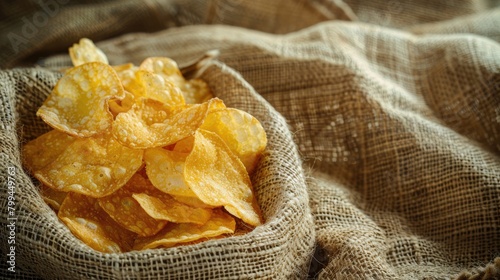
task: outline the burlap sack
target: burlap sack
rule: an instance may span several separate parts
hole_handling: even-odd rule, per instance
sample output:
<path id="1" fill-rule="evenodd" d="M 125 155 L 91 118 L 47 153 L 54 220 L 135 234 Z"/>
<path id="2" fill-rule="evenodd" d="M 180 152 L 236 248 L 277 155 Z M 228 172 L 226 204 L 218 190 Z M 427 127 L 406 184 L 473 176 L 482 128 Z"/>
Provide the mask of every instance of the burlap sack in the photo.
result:
<path id="1" fill-rule="evenodd" d="M 128 33 L 98 44 L 114 64 L 139 61 L 149 56 L 170 56 L 184 66 L 208 50 L 218 49 L 221 55 L 199 74 L 228 105 L 249 111 L 260 119 L 268 132 L 270 146 L 254 180 L 267 223 L 248 235 L 172 249 L 112 255 L 99 254 L 82 245 L 47 211 L 30 180 L 20 169 L 18 144 L 45 131 L 33 114 L 60 75 L 45 69 L 55 69 L 70 63 L 67 54 L 51 56 L 38 62 L 44 67 L 1 71 L 2 141 L 2 184 L 6 185 L 7 167 L 17 166 L 19 211 L 18 216 L 19 275 L 39 275 L 44 278 L 136 278 L 142 276 L 157 278 L 255 278 L 282 279 L 315 277 L 325 279 L 494 279 L 500 275 L 500 247 L 500 80 L 499 9 L 484 11 L 489 3 L 478 1 L 445 1 L 439 4 L 429 1 L 371 1 L 291 1 L 284 4 L 279 1 L 227 1 L 148 1 L 120 10 L 115 2 L 78 7 L 83 14 L 92 14 L 101 7 L 100 14 L 115 25 L 126 11 L 132 11 L 129 18 L 120 25 L 109 26 L 80 17 L 73 21 L 79 32 L 62 32 L 64 36 L 42 34 L 58 32 L 42 30 L 36 35 L 49 41 L 2 60 L 5 66 L 31 61 L 27 57 L 75 42 L 81 35 L 96 36 L 95 30 L 104 29 L 104 37 Z M 162 23 L 138 28 L 145 31 L 171 27 L 156 33 L 131 33 L 133 24 L 149 16 Z M 64 9 L 53 20 L 62 22 L 68 10 Z M 3 208 L 7 202 L 6 193 L 0 195 Z M 6 212 L 1 212 L 2 228 L 6 222 Z M 7 243 L 1 245 L 3 255 L 7 254 Z M 357 20 L 357 22 L 336 21 L 331 19 Z"/>

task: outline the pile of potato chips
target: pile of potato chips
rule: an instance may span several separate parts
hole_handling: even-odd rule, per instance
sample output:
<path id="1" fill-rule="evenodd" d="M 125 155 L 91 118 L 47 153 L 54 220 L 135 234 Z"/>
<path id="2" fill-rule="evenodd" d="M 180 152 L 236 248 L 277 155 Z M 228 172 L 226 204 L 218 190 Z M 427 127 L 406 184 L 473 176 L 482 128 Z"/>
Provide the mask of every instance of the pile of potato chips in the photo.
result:
<path id="1" fill-rule="evenodd" d="M 244 111 L 226 107 L 221 100 L 213 97 L 206 83 L 198 79 L 186 80 L 173 60 L 163 57 L 146 58 L 138 67 L 131 64 L 109 66 L 106 55 L 87 39 L 83 39 L 69 50 L 74 67 L 66 71 L 36 114 L 54 129 L 25 144 L 23 148 L 24 166 L 42 183 L 41 194 L 75 236 L 97 251 L 112 253 L 188 244 L 235 233 L 237 226 L 249 229 L 262 223 L 262 218 L 253 190 L 250 177 L 267 143 L 266 134 L 258 120 Z"/>

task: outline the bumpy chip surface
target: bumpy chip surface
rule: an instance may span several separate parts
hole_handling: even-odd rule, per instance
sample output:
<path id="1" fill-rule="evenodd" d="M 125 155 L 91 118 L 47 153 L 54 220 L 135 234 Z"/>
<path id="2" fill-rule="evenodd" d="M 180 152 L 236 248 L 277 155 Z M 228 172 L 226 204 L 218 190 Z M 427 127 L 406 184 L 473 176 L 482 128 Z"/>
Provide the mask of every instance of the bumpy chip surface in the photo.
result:
<path id="1" fill-rule="evenodd" d="M 168 194 L 192 197 L 196 197 L 196 196 L 189 187 L 185 184 L 183 174 L 185 162 L 187 154 L 168 150 L 161 148 L 151 148 L 144 151 L 144 161 L 146 165 L 146 172 L 149 179 L 156 188 L 161 191 Z"/>
<path id="2" fill-rule="evenodd" d="M 124 146 L 119 143 L 109 134 L 105 134 L 94 137 L 77 139 L 71 144 L 53 161 L 40 170 L 34 173 L 35 177 L 48 186 L 59 191 L 71 191 L 87 195 L 93 197 L 102 197 L 112 193 L 124 185 L 142 165 L 142 161 L 143 151 L 131 149 Z"/>
<path id="3" fill-rule="evenodd" d="M 75 138 L 57 130 L 52 130 L 29 142 L 24 145 L 22 150 L 23 158 L 23 162 L 26 168 L 32 172 L 36 172 L 55 160 L 67 147 L 75 141 Z"/>
<path id="4" fill-rule="evenodd" d="M 157 147 L 161 147 L 173 144 L 182 139 L 194 134 L 195 131 L 200 127 L 208 113 L 212 110 L 225 107 L 223 102 L 219 99 L 215 98 L 202 104 L 186 106 L 178 106 L 172 107 L 155 104 L 154 100 L 144 99 L 137 103 L 128 111 L 117 115 L 112 128 L 113 135 L 124 145 L 137 149 L 143 149 Z"/>
<path id="5" fill-rule="evenodd" d="M 100 49 L 96 47 L 92 41 L 86 38 L 82 38 L 78 44 L 74 44 L 69 50 L 69 54 L 71 58 L 73 65 L 76 66 L 83 65 L 81 64 L 92 62 L 99 62 L 103 63 L 108 64 L 108 60 L 105 54 Z"/>
<path id="6" fill-rule="evenodd" d="M 136 235 L 133 233 L 123 228 L 110 217 L 100 206 L 97 199 L 74 193 L 68 193 L 68 194 L 61 206 L 59 211 L 58 216 L 68 227 L 72 233 L 92 248 L 98 251 L 108 253 L 118 253 L 130 250 Z"/>
<path id="7" fill-rule="evenodd" d="M 71 69 L 59 80 L 54 89 L 37 112 L 37 116 L 41 117 L 47 124 L 59 130 L 78 137 L 88 137 L 104 131 L 110 127 L 113 120 L 113 117 L 108 108 L 108 101 L 112 98 L 122 99 L 124 95 L 123 89 L 119 80 L 114 70 L 108 65 L 98 62 L 91 62 L 75 67 Z"/>
<path id="8" fill-rule="evenodd" d="M 152 184 L 145 178 L 138 173 L 135 173 L 132 177 L 125 185 L 116 191 L 109 195 L 98 199 L 100 206 L 118 223 L 125 228 L 142 236 L 150 236 L 155 234 L 163 228 L 168 223 L 165 221 L 160 221 L 150 216 L 133 197 L 137 193 L 142 193 L 156 190 Z"/>
<path id="9" fill-rule="evenodd" d="M 186 81 L 178 67 L 177 63 L 172 59 L 164 57 L 150 57 L 143 61 L 139 68 L 158 74 L 165 80 L 170 82 L 175 86 L 179 88 L 183 95 L 186 103 L 191 104 L 199 104 L 205 102 L 214 97 L 211 92 L 207 84 L 203 81 L 199 79 L 194 79 Z"/>
<path id="10" fill-rule="evenodd" d="M 135 72 L 135 78 L 130 82 L 126 88 L 126 90 L 131 92 L 138 98 L 147 98 L 159 101 L 167 105 L 172 106 L 184 105 L 185 103 L 184 98 L 180 90 L 176 87 L 170 82 L 166 80 L 161 76 L 151 72 L 143 70 L 139 70 Z"/>
<path id="11" fill-rule="evenodd" d="M 191 152 L 186 158 L 184 169 L 184 176 L 185 182 L 196 195 L 205 203 L 214 206 L 223 206 L 230 213 L 252 226 L 256 226 L 261 224 L 260 210 L 254 196 L 251 182 L 245 167 L 237 157 L 232 152 L 220 137 L 215 133 L 201 129 L 196 132 L 193 148 Z"/>
<path id="12" fill-rule="evenodd" d="M 267 144 L 267 139 L 266 134 L 261 124 L 255 117 L 241 110 L 233 108 L 224 108 L 209 113 L 204 122 L 201 128 L 214 132 L 219 135 L 233 152 L 242 162 L 245 166 L 249 174 L 252 174 L 257 164 L 259 159 Z"/>
<path id="13" fill-rule="evenodd" d="M 184 223 L 205 224 L 210 218 L 211 214 L 211 210 L 202 208 L 197 208 L 186 205 L 177 201 L 169 195 L 158 190 L 154 191 L 149 191 L 141 193 L 136 193 L 132 196 L 150 216 L 158 220 L 164 220 L 176 223 Z"/>
<path id="14" fill-rule="evenodd" d="M 136 239 L 134 246 L 134 249 L 139 250 L 155 248 L 162 246 L 163 247 L 172 247 L 179 244 L 188 243 L 202 239 L 213 238 L 225 234 L 229 234 L 235 232 L 235 221 L 233 217 L 219 209 L 215 208 L 209 221 L 202 225 L 188 224 L 187 223 L 179 224 L 172 223 L 168 225 L 156 235 L 152 237 L 140 238 Z"/>

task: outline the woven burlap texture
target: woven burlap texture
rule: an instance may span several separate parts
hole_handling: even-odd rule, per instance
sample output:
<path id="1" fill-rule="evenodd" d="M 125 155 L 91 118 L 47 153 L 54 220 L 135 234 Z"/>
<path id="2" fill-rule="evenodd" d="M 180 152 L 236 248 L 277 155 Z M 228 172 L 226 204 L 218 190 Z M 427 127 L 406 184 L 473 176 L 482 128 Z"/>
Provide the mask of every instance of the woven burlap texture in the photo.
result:
<path id="1" fill-rule="evenodd" d="M 17 234 L 19 275 L 37 275 L 43 278 L 135 278 L 196 279 L 233 278 L 302 279 L 312 275 L 322 279 L 492 279 L 500 276 L 499 260 L 489 265 L 500 253 L 500 31 L 500 9 L 487 9 L 488 1 L 445 1 L 439 4 L 429 1 L 369 1 L 231 1 L 222 1 L 160 1 L 95 3 L 91 5 L 60 7 L 60 13 L 49 19 L 48 24 L 15 53 L 9 40 L 1 42 L 7 51 L 1 55 L 3 66 L 10 67 L 33 61 L 33 55 L 62 51 L 81 37 L 100 39 L 121 35 L 98 43 L 113 64 L 132 62 L 138 64 L 148 56 L 169 56 L 185 66 L 209 50 L 217 49 L 221 54 L 198 73 L 227 105 L 248 111 L 260 119 L 268 134 L 269 146 L 253 180 L 266 223 L 249 234 L 185 247 L 105 256 L 91 250 L 72 236 L 43 203 L 29 177 L 23 173 L 19 161 L 19 145 L 48 129 L 33 115 L 60 76 L 54 69 L 70 64 L 67 54 L 53 55 L 37 62 L 44 67 L 0 71 L 2 122 L 2 186 L 9 166 L 17 167 L 18 230 Z M 70 22 L 73 29 L 59 29 L 56 25 L 69 17 L 72 8 L 85 15 Z M 22 22 L 13 20 L 4 24 L 21 35 Z M 3 208 L 8 200 L 3 191 L 0 197 Z M 6 222 L 6 212 L 1 212 L 2 228 Z M 2 242 L 2 255 L 7 254 L 7 243 Z M 131 33 L 137 30 L 157 32 L 153 33 Z M 95 21 L 96 17 L 106 17 L 107 21 Z M 129 13 L 126 21 L 119 20 Z"/>

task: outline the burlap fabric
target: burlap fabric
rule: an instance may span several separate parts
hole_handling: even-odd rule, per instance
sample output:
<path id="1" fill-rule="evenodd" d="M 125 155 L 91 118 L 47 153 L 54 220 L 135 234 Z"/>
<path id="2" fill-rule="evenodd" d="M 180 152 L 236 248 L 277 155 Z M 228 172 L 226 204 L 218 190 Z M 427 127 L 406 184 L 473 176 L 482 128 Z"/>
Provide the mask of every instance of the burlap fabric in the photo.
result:
<path id="1" fill-rule="evenodd" d="M 181 279 L 243 278 L 286 279 L 316 277 L 323 279 L 500 279 L 500 245 L 500 27 L 500 9 L 491 7 L 498 1 L 418 1 L 248 1 L 194 1 L 87 1 L 87 5 L 60 4 L 44 25 L 14 49 L 11 34 L 23 35 L 22 29 L 43 7 L 37 4 L 10 3 L 11 10 L 1 9 L 7 16 L 0 26 L 3 30 L 1 60 L 3 67 L 19 67 L 0 72 L 1 110 L 2 188 L 6 190 L 9 166 L 16 169 L 16 274 L 9 274 L 3 266 L 1 274 L 10 277 L 134 279 L 140 278 Z M 36 194 L 37 187 L 20 168 L 19 145 L 48 129 L 33 114 L 61 75 L 52 70 L 70 63 L 67 54 L 53 55 L 57 51 L 66 52 L 67 47 L 81 37 L 93 38 L 114 64 L 139 61 L 149 56 L 170 56 L 185 66 L 208 50 L 219 49 L 220 56 L 197 72 L 228 106 L 244 109 L 260 119 L 268 134 L 269 146 L 253 180 L 267 222 L 247 235 L 176 248 L 112 255 L 98 254 L 74 238 Z M 7 211 L 1 210 L 2 261 L 8 252 Z M 6 209 L 8 194 L 3 190 L 0 195 L 2 209 Z M 19 68 L 36 60 L 41 68 Z"/>

